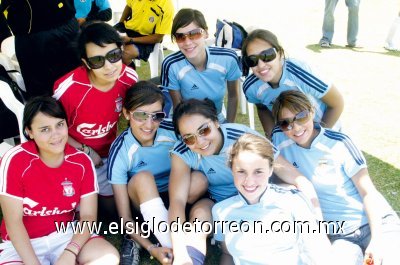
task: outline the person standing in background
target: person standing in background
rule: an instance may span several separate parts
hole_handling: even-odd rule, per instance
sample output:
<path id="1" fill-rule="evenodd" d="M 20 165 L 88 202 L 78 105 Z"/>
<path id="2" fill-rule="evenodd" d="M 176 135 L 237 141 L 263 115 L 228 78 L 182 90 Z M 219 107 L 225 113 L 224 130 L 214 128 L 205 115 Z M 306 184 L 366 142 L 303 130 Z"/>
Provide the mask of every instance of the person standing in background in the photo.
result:
<path id="1" fill-rule="evenodd" d="M 347 37 L 347 43 L 346 47 L 352 48 L 356 47 L 357 38 L 359 26 L 359 10 L 360 0 L 345 0 L 346 5 L 348 9 Z M 325 0 L 325 4 L 324 17 L 322 31 L 323 35 L 319 43 L 321 47 L 325 48 L 329 48 L 332 43 L 332 40 L 334 32 L 334 12 L 338 2 L 338 0 Z"/>

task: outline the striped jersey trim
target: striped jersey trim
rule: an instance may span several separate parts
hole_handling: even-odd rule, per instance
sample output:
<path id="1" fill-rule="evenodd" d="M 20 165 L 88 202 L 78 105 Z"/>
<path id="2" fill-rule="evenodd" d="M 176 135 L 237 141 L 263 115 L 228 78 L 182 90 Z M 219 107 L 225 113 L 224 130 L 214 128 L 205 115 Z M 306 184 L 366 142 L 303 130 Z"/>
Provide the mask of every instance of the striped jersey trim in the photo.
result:
<path id="1" fill-rule="evenodd" d="M 326 129 L 323 135 L 331 139 L 339 141 L 343 143 L 349 151 L 351 155 L 358 165 L 362 165 L 366 164 L 362 154 L 359 150 L 354 144 L 348 136 L 342 133 Z"/>
<path id="2" fill-rule="evenodd" d="M 183 154 L 190 149 L 187 147 L 185 143 L 181 142 L 182 143 L 178 143 L 180 144 L 174 148 L 174 151 L 180 153 L 178 154 Z"/>
<path id="3" fill-rule="evenodd" d="M 175 54 L 173 54 L 167 57 L 162 63 L 161 84 L 164 86 L 168 87 L 169 85 L 169 71 L 171 67 L 173 64 L 182 60 L 185 60 L 185 57 L 182 52 L 178 52 Z"/>
<path id="4" fill-rule="evenodd" d="M 243 84 L 243 91 L 246 97 L 247 99 L 247 97 L 246 93 L 249 88 L 256 82 L 259 80 L 254 74 L 251 74 L 250 76 L 246 78 Z"/>
<path id="5" fill-rule="evenodd" d="M 232 140 L 236 140 L 246 132 L 241 130 L 230 128 L 226 128 L 227 134 L 227 138 Z"/>
<path id="6" fill-rule="evenodd" d="M 123 145 L 124 140 L 125 136 L 129 133 L 130 127 L 129 127 L 119 135 L 114 141 L 111 146 L 109 153 L 108 162 L 107 175 L 107 179 L 110 180 L 111 180 L 111 171 L 114 165 L 117 155 L 119 151 Z"/>
<path id="7" fill-rule="evenodd" d="M 287 61 L 287 70 L 305 83 L 312 88 L 321 93 L 325 93 L 328 89 L 328 85 L 321 80 L 316 77 L 298 66 L 293 63 L 289 61 Z"/>

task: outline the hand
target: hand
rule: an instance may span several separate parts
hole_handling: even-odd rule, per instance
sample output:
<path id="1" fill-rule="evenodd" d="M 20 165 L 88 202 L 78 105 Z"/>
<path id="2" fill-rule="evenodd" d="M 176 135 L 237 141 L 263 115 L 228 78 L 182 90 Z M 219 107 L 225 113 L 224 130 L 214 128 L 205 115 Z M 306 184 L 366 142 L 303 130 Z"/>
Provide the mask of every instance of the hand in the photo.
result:
<path id="1" fill-rule="evenodd" d="M 151 253 L 150 254 L 154 257 L 162 264 L 172 264 L 173 256 L 173 254 L 172 249 L 164 247 L 156 247 L 151 249 Z"/>
<path id="2" fill-rule="evenodd" d="M 370 243 L 368 246 L 365 252 L 363 265 L 381 265 L 382 261 L 382 258 L 380 254 L 379 243 L 373 238 L 372 237 Z"/>
<path id="3" fill-rule="evenodd" d="M 126 30 L 123 22 L 119 22 L 113 26 L 118 32 L 122 33 L 126 33 Z"/>
<path id="4" fill-rule="evenodd" d="M 63 251 L 61 255 L 56 262 L 55 265 L 75 265 L 77 264 L 76 259 L 76 257 L 71 253 L 67 251 Z"/>
<path id="5" fill-rule="evenodd" d="M 86 22 L 86 18 L 77 18 L 77 20 L 80 26 L 84 23 Z"/>
<path id="6" fill-rule="evenodd" d="M 139 51 L 137 47 L 134 44 L 130 45 L 125 45 L 124 43 L 123 48 L 123 55 L 122 59 L 124 64 L 129 65 L 132 61 L 134 59 L 138 57 L 139 55 Z"/>
<path id="7" fill-rule="evenodd" d="M 90 147 L 88 147 L 90 151 L 89 154 L 88 154 L 96 168 L 98 168 L 104 165 L 103 164 L 103 163 L 101 158 L 97 152 L 95 151 Z"/>

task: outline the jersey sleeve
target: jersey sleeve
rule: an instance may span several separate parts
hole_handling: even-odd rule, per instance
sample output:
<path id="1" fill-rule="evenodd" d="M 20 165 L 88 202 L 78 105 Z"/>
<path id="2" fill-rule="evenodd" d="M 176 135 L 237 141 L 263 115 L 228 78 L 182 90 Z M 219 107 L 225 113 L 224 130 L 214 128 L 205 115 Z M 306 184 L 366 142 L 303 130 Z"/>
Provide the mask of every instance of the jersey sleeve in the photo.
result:
<path id="1" fill-rule="evenodd" d="M 298 87 L 303 93 L 311 95 L 314 97 L 319 99 L 326 95 L 332 85 L 333 84 L 329 81 L 309 65 L 303 61 L 293 59 L 289 59 L 287 65 L 288 71 L 292 73 L 293 80 L 294 80 Z"/>
<path id="2" fill-rule="evenodd" d="M 199 168 L 199 162 L 197 156 L 197 154 L 191 151 L 186 145 L 186 144 L 180 141 L 177 141 L 174 146 L 174 147 L 171 152 L 171 154 L 177 155 L 179 157 L 192 169 L 198 170 Z"/>
<path id="3" fill-rule="evenodd" d="M 94 166 L 92 162 L 88 156 L 84 154 L 81 155 L 84 156 L 82 160 L 83 160 L 82 164 L 84 168 L 84 171 L 81 184 L 81 198 L 88 196 L 95 193 L 98 193 L 99 190 L 98 185 L 96 172 Z"/>
<path id="4" fill-rule="evenodd" d="M 340 154 L 340 158 L 342 159 L 343 167 L 342 167 L 346 175 L 350 178 L 357 174 L 360 170 L 367 167 L 366 161 L 361 151 L 359 150 L 348 136 L 341 133 L 337 133 L 337 137 L 341 137 L 341 144 L 336 147 L 341 149 L 335 154 Z"/>
<path id="5" fill-rule="evenodd" d="M 156 26 L 155 33 L 158 34 L 170 34 L 171 32 L 173 17 L 175 12 L 174 11 L 174 7 L 172 3 L 172 1 L 165 1 L 165 5 L 163 6 L 163 10 L 164 12 L 161 20 L 160 18 Z"/>
<path id="6" fill-rule="evenodd" d="M 163 61 L 162 65 L 161 74 L 161 80 L 162 86 L 163 86 L 169 90 L 181 90 L 180 83 L 179 85 L 178 78 L 178 74 L 174 67 L 174 62 L 172 61 L 173 57 L 168 58 L 168 57 Z"/>
<path id="7" fill-rule="evenodd" d="M 110 184 L 127 184 L 128 182 L 129 163 L 127 153 L 129 152 L 123 151 L 126 149 L 119 149 L 114 146 L 113 145 L 110 149 L 111 151 L 109 156 L 108 169 L 107 168 L 108 174 L 108 180 Z"/>
<path id="8" fill-rule="evenodd" d="M 91 1 L 88 1 L 74 0 L 74 5 L 76 12 L 75 17 L 78 18 L 86 18 L 90 12 L 92 4 Z"/>
<path id="9" fill-rule="evenodd" d="M 262 104 L 262 103 L 261 99 L 257 97 L 257 87 L 259 83 L 257 78 L 254 74 L 250 74 L 252 75 L 248 76 L 243 84 L 243 92 L 245 95 L 248 102 L 255 104 Z"/>
<path id="10" fill-rule="evenodd" d="M 229 62 L 229 68 L 228 70 L 226 79 L 229 81 L 233 81 L 239 79 L 242 74 L 239 63 L 239 60 L 236 54 L 235 53 L 235 58 L 231 57 L 229 57 L 230 61 Z"/>
<path id="11" fill-rule="evenodd" d="M 3 157 L 0 162 L 0 185 L 1 189 L 0 194 L 17 198 L 22 200 L 23 196 L 22 179 L 21 164 L 18 160 L 18 156 L 15 153 L 17 148 L 13 148 L 6 153 Z"/>

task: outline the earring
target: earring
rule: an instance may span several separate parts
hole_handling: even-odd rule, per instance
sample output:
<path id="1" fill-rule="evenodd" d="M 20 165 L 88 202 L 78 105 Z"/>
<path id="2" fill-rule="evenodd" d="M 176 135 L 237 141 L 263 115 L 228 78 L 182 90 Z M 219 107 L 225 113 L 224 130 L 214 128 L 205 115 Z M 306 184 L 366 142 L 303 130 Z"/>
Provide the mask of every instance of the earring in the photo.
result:
<path id="1" fill-rule="evenodd" d="M 125 120 L 129 120 L 129 117 L 128 116 L 124 117 L 127 119 Z"/>

